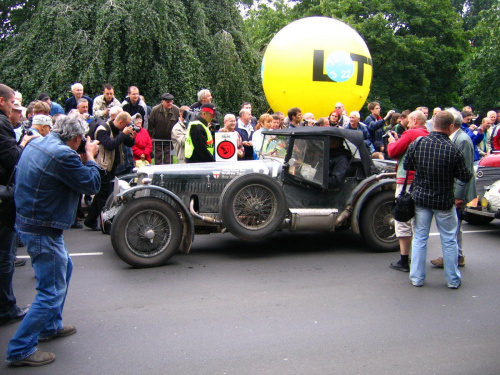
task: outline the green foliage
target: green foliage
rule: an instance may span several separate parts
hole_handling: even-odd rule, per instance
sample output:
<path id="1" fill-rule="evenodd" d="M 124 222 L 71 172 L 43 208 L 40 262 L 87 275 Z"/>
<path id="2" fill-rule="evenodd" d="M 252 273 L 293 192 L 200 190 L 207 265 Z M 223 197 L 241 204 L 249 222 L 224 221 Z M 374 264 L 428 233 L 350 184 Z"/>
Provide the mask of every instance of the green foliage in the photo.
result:
<path id="1" fill-rule="evenodd" d="M 464 88 L 462 97 L 465 103 L 472 105 L 473 108 L 484 111 L 500 106 L 500 77 L 498 73 L 500 70 L 500 9 L 497 5 L 486 11 L 480 12 L 481 20 L 474 29 L 474 38 L 478 41 L 477 45 L 472 48 L 472 52 L 467 58 L 461 66 L 461 75 L 463 80 Z"/>
<path id="2" fill-rule="evenodd" d="M 149 104 L 154 105 L 163 91 L 175 94 L 177 104 L 190 104 L 196 101 L 196 92 L 202 88 L 211 88 L 217 105 L 224 110 L 237 111 L 242 101 L 253 96 L 255 82 L 253 76 L 259 76 L 259 61 L 248 45 L 242 33 L 242 19 L 233 0 L 207 3 L 199 0 L 135 0 L 131 2 L 123 0 L 40 0 L 38 7 L 29 22 L 22 23 L 13 35 L 3 42 L 4 51 L 0 65 L 0 80 L 21 91 L 26 98 L 34 98 L 42 91 L 50 93 L 54 101 L 61 101 L 72 94 L 68 91 L 73 82 L 82 82 L 89 96 L 101 94 L 104 82 L 114 84 L 116 96 L 121 100 L 126 94 L 128 86 L 137 84 Z"/>
<path id="3" fill-rule="evenodd" d="M 277 32 L 285 25 L 294 20 L 308 16 L 325 16 L 339 19 L 356 29 L 367 43 L 372 56 L 374 71 L 369 101 L 378 100 L 385 108 L 412 109 L 424 104 L 430 107 L 438 106 L 459 105 L 460 79 L 458 65 L 468 50 L 467 35 L 462 28 L 462 21 L 458 14 L 447 0 L 301 0 L 292 8 L 284 0 L 279 0 L 274 3 L 277 11 L 273 10 L 272 4 L 262 4 L 245 19 L 245 29 L 249 34 L 250 43 L 256 48 L 262 51 Z"/>

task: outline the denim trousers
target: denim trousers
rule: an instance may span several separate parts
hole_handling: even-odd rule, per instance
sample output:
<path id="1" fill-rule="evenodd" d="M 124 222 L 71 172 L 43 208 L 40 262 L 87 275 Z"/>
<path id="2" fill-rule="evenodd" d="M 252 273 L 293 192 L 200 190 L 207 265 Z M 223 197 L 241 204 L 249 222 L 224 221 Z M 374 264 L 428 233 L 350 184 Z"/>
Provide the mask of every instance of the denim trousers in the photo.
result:
<path id="1" fill-rule="evenodd" d="M 446 282 L 448 286 L 455 286 L 461 284 L 461 275 L 458 269 L 458 248 L 456 235 L 458 223 L 456 212 L 454 206 L 449 210 L 436 210 L 415 206 L 415 221 L 414 234 L 412 242 L 412 257 L 409 277 L 413 285 L 423 285 L 426 275 L 426 266 L 427 244 L 431 224 L 433 215 L 440 235 L 444 264 L 444 270 Z"/>
<path id="2" fill-rule="evenodd" d="M 17 234 L 13 228 L 4 224 L 0 224 L 0 318 L 9 318 L 17 313 L 16 299 L 13 292 L 12 282 L 14 271 L 14 263 L 17 251 Z"/>
<path id="3" fill-rule="evenodd" d="M 26 246 L 31 259 L 37 281 L 36 285 L 37 295 L 29 310 L 9 343 L 7 351 L 7 362 L 13 362 L 23 359 L 35 352 L 39 337 L 47 337 L 55 334 L 62 329 L 62 313 L 73 266 L 71 259 L 66 249 L 62 235 L 41 235 L 19 231 L 19 236 Z"/>

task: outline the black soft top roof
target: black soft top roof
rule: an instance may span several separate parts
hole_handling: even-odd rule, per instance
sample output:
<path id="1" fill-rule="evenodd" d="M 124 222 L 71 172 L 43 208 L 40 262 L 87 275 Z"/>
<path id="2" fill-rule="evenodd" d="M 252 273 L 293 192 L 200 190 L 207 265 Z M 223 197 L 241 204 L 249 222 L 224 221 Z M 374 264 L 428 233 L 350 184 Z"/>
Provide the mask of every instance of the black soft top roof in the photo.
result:
<path id="1" fill-rule="evenodd" d="M 292 128 L 276 130 L 263 130 L 263 134 L 287 135 L 314 136 L 333 136 L 345 138 L 355 145 L 360 148 L 364 141 L 362 132 L 355 130 L 350 130 L 342 128 L 332 127 L 298 127 L 296 128 Z"/>

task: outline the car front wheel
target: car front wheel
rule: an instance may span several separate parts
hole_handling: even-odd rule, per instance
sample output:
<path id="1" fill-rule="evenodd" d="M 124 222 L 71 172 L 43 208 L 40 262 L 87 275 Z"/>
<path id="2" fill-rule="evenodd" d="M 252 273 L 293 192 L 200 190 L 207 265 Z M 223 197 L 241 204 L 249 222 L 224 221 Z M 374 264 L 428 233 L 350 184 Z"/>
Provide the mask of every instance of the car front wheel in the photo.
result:
<path id="1" fill-rule="evenodd" d="M 126 204 L 113 220 L 111 231 L 111 239 L 114 250 L 121 259 L 130 265 L 137 268 L 161 266 L 171 258 L 179 248 L 182 237 L 182 223 L 178 213 L 165 201 L 155 198 L 140 198 Z"/>
<path id="2" fill-rule="evenodd" d="M 366 204 L 361 213 L 360 222 L 360 231 L 362 236 L 365 241 L 373 250 L 382 252 L 399 251 L 399 242 L 395 233 L 395 221 L 392 214 L 392 208 L 395 197 L 394 190 L 388 190 L 377 194 L 370 199 Z"/>

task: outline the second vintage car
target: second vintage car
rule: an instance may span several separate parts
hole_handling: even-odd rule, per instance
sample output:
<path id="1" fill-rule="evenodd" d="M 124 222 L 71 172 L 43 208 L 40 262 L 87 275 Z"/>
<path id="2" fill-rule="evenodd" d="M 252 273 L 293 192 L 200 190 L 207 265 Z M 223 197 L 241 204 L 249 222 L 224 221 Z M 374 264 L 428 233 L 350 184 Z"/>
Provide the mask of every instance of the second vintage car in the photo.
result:
<path id="1" fill-rule="evenodd" d="M 148 166 L 138 169 L 136 175 L 116 180 L 114 191 L 102 213 L 102 227 L 106 230 L 111 229 L 112 246 L 120 258 L 133 267 L 152 267 L 164 264 L 179 250 L 189 252 L 195 234 L 223 233 L 228 232 L 245 241 L 260 240 L 280 230 L 299 231 L 332 231 L 349 229 L 361 235 L 369 247 L 376 251 L 397 251 L 399 247 L 395 232 L 391 210 L 394 200 L 395 184 L 394 161 L 372 160 L 360 131 L 335 128 L 308 128 L 265 131 L 260 160 Z M 349 166 L 339 187 L 332 188 L 328 185 L 330 141 L 331 137 L 340 137 L 349 157 Z"/>

